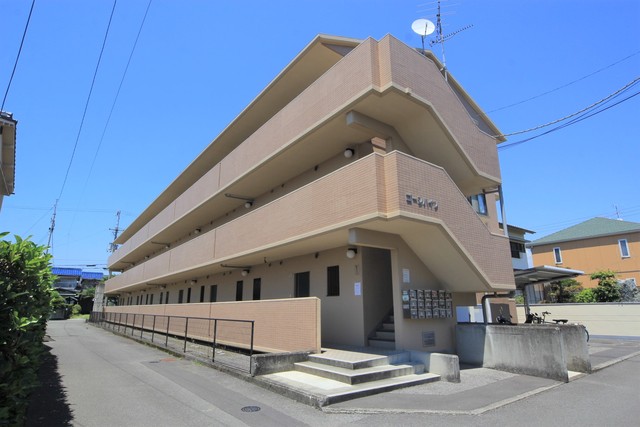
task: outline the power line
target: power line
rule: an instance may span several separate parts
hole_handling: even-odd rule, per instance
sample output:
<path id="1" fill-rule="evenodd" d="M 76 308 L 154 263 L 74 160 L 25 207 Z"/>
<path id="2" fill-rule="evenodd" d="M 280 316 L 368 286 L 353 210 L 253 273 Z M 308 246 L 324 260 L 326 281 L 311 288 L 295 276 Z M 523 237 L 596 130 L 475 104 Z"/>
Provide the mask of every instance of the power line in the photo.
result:
<path id="1" fill-rule="evenodd" d="M 58 198 L 59 199 L 61 198 L 65 187 L 78 144 L 81 133 L 91 97 L 100 64 L 106 43 L 114 12 L 117 4 L 117 0 L 114 0 L 114 2 L 111 13 L 105 33 L 99 57 L 95 68 L 89 93 L 86 100 L 84 110 L 79 128 L 72 153 L 66 172 L 60 192 Z"/>
<path id="2" fill-rule="evenodd" d="M 574 84 L 594 75 L 610 68 L 633 57 L 634 56 L 640 54 L 640 51 L 638 51 L 625 57 L 611 64 L 584 76 L 556 88 L 517 102 L 495 109 L 488 111 L 488 113 L 491 113 L 499 111 L 515 106 L 519 105 L 538 98 L 554 92 Z"/>
<path id="3" fill-rule="evenodd" d="M 601 113 L 630 99 L 640 94 L 640 92 L 636 92 L 618 102 L 600 110 L 591 113 L 587 115 L 586 112 L 580 117 L 574 119 L 567 123 L 558 126 L 547 131 L 529 138 L 520 141 L 504 144 L 498 147 L 498 151 L 502 151 L 524 143 L 540 137 L 564 128 Z"/>
<path id="4" fill-rule="evenodd" d="M 23 33 L 20 45 L 9 81 L 3 99 L 2 103 L 0 107 L 0 111 L 4 111 L 4 107 L 7 96 L 16 70 L 19 59 L 27 32 L 30 21 L 35 4 L 35 0 L 33 0 L 29 13 L 28 17 Z"/>
<path id="5" fill-rule="evenodd" d="M 540 129 L 560 122 L 576 116 L 593 108 L 623 92 L 634 85 L 639 81 L 640 81 L 640 77 L 638 77 L 620 89 L 611 94 L 580 110 L 562 118 L 554 120 L 550 122 L 527 129 L 515 132 L 504 134 L 495 135 L 496 138 L 501 137 L 506 137 L 526 133 Z"/>
<path id="6" fill-rule="evenodd" d="M 148 4 L 141 22 L 125 68 L 123 73 L 107 119 L 101 136 L 90 166 L 87 178 L 84 182 L 84 186 L 81 193 L 78 204 L 80 204 L 82 199 L 83 199 L 96 161 L 108 127 L 124 81 L 128 70 L 145 22 L 148 14 L 149 9 L 153 0 L 149 0 Z M 75 223 L 75 214 L 70 224 Z"/>

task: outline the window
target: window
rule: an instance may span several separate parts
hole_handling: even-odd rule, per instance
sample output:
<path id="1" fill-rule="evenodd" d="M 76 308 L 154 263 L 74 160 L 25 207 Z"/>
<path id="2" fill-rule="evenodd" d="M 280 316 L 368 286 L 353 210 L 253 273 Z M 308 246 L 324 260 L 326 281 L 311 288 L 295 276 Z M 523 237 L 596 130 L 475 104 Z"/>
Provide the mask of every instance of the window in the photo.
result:
<path id="1" fill-rule="evenodd" d="M 191 288 L 188 288 L 187 291 L 187 301 L 185 302 L 190 303 L 191 297 Z"/>
<path id="2" fill-rule="evenodd" d="M 236 286 L 236 301 L 242 301 L 243 299 L 243 281 L 237 281 Z"/>
<path id="3" fill-rule="evenodd" d="M 200 294 L 200 301 L 201 303 L 204 302 L 205 288 L 204 284 L 202 287 L 201 285 Z"/>
<path id="4" fill-rule="evenodd" d="M 479 194 L 469 197 L 468 199 L 473 208 L 475 212 L 481 215 L 488 215 L 487 207 L 486 198 L 484 194 Z"/>
<path id="5" fill-rule="evenodd" d="M 183 303 L 184 290 L 179 290 L 178 302 L 179 304 Z"/>
<path id="6" fill-rule="evenodd" d="M 561 250 L 559 247 L 555 247 L 553 250 L 555 262 L 557 264 L 562 264 L 562 261 Z"/>
<path id="7" fill-rule="evenodd" d="M 217 300 L 217 285 L 211 285 L 210 288 L 210 302 L 216 302 Z"/>
<path id="8" fill-rule="evenodd" d="M 253 300 L 260 300 L 261 298 L 261 278 L 255 278 L 253 281 Z"/>
<path id="9" fill-rule="evenodd" d="M 136 296 L 136 305 L 140 305 L 140 296 L 138 296 L 140 295 Z"/>
<path id="10" fill-rule="evenodd" d="M 150 295 L 149 304 L 153 305 L 153 303 L 154 295 L 152 294 Z"/>
<path id="11" fill-rule="evenodd" d="M 629 258 L 630 254 L 627 240 L 625 239 L 619 239 L 618 242 L 620 250 L 621 257 L 624 258 Z"/>
<path id="12" fill-rule="evenodd" d="M 340 294 L 339 266 L 331 266 L 327 268 L 327 296 L 339 296 Z"/>
<path id="13" fill-rule="evenodd" d="M 169 302 L 169 291 L 167 291 L 166 294 L 165 304 L 168 304 Z"/>
<path id="14" fill-rule="evenodd" d="M 159 300 L 159 304 L 162 304 L 163 302 L 163 292 L 161 292 L 160 295 Z"/>
<path id="15" fill-rule="evenodd" d="M 148 305 L 149 303 L 149 294 L 146 294 L 145 299 L 145 305 Z"/>
<path id="16" fill-rule="evenodd" d="M 295 273 L 295 284 L 294 295 L 296 298 L 301 297 L 310 297 L 310 272 L 302 272 L 300 273 Z"/>
<path id="17" fill-rule="evenodd" d="M 510 242 L 511 253 L 511 257 L 514 258 L 519 259 L 521 258 L 521 254 L 525 252 L 525 249 L 524 244 L 517 242 Z"/>

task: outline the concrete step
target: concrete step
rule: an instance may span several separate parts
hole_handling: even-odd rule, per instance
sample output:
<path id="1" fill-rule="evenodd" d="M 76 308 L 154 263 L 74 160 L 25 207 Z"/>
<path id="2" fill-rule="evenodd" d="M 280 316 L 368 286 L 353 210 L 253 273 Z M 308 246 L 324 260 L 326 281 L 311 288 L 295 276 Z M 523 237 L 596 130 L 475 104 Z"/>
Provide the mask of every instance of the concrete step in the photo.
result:
<path id="1" fill-rule="evenodd" d="M 415 374 L 416 369 L 424 371 L 424 366 L 418 364 L 392 365 L 386 365 L 376 366 L 358 369 L 350 369 L 313 362 L 300 362 L 294 364 L 295 370 L 301 372 L 321 377 L 330 379 L 351 385 L 382 380 L 385 379 Z"/>
<path id="2" fill-rule="evenodd" d="M 395 341 L 395 332 L 393 331 L 387 331 L 377 330 L 374 337 L 376 339 L 391 340 Z"/>
<path id="3" fill-rule="evenodd" d="M 320 407 L 349 400 L 421 384 L 437 381 L 441 380 L 439 375 L 427 373 L 423 374 L 413 374 L 354 385 L 348 385 L 341 382 L 297 371 L 287 371 L 261 376 L 260 380 L 266 383 L 267 387 L 280 393 L 300 401 Z"/>
<path id="4" fill-rule="evenodd" d="M 393 323 L 395 322 L 394 319 L 394 315 L 389 315 L 388 317 L 388 321 L 389 323 Z"/>
<path id="5" fill-rule="evenodd" d="M 368 342 L 369 346 L 378 348 L 395 349 L 395 340 L 381 339 L 373 338 L 369 338 Z"/>
<path id="6" fill-rule="evenodd" d="M 395 331 L 395 324 L 393 323 L 388 322 L 384 322 L 382 325 L 381 329 L 378 330 L 387 331 Z"/>
<path id="7" fill-rule="evenodd" d="M 320 364 L 354 370 L 359 369 L 390 364 L 391 362 L 390 357 L 383 355 L 363 355 L 355 353 L 344 352 L 344 357 L 341 357 L 341 353 L 337 355 L 333 353 L 327 354 L 309 354 L 309 362 L 314 362 Z M 353 359 L 353 354 L 360 356 Z"/>

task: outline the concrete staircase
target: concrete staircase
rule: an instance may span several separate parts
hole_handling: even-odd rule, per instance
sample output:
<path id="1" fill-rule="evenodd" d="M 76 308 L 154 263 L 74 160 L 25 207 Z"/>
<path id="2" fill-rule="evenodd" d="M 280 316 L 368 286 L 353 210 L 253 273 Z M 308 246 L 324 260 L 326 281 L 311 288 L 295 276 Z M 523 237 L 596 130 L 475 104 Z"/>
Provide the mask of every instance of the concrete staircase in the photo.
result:
<path id="1" fill-rule="evenodd" d="M 369 346 L 373 347 L 391 349 L 395 349 L 395 330 L 394 315 L 390 313 L 384 320 L 379 327 L 374 333 L 368 340 Z"/>
<path id="2" fill-rule="evenodd" d="M 410 361 L 410 352 L 386 352 L 386 354 L 365 353 L 332 349 L 316 355 L 309 355 L 308 361 L 294 363 L 294 370 L 261 376 L 262 380 L 269 382 L 272 388 L 295 399 L 317 406 L 322 406 L 401 388 L 441 380 L 439 375 L 426 373 L 424 365 Z"/>

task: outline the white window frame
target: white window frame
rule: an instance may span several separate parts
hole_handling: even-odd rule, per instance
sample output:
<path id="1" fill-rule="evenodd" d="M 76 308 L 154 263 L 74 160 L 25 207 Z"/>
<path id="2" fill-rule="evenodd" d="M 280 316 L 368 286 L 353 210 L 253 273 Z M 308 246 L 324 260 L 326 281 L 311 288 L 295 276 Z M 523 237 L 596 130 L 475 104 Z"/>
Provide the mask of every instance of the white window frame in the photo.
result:
<path id="1" fill-rule="evenodd" d="M 619 239 L 618 242 L 620 253 L 622 258 L 630 258 L 630 253 L 627 239 Z M 625 255 L 625 251 L 626 249 L 626 253 Z"/>
<path id="2" fill-rule="evenodd" d="M 562 260 L 561 248 L 559 247 L 554 247 L 553 250 L 555 264 L 561 264 L 563 263 Z"/>

